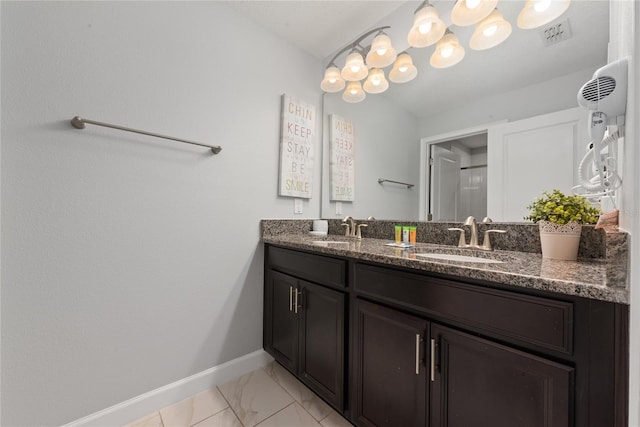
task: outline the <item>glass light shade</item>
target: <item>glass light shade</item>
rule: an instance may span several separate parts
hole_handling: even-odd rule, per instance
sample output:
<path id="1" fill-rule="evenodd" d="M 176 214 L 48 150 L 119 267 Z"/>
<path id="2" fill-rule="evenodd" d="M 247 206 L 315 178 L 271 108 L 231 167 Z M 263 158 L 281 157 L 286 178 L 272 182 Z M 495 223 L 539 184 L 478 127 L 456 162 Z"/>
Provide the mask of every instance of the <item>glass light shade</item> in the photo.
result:
<path id="1" fill-rule="evenodd" d="M 457 38 L 451 31 L 447 30 L 447 32 L 438 43 L 435 50 L 430 59 L 430 64 L 435 68 L 445 68 L 453 66 L 462 60 L 465 55 L 465 50 L 459 43 Z"/>
<path id="2" fill-rule="evenodd" d="M 496 8 L 490 15 L 478 24 L 470 40 L 470 47 L 475 50 L 484 50 L 496 46 L 506 40 L 512 32 L 512 27 L 510 23 L 504 19 L 502 15 Z"/>
<path id="3" fill-rule="evenodd" d="M 332 93 L 340 91 L 345 88 L 345 81 L 341 76 L 340 71 L 334 64 L 325 70 L 324 78 L 321 83 L 321 88 L 323 91 Z"/>
<path id="4" fill-rule="evenodd" d="M 517 26 L 523 29 L 531 29 L 539 27 L 548 23 L 559 17 L 568 9 L 571 0 L 527 0 L 523 8 L 518 17 Z"/>
<path id="5" fill-rule="evenodd" d="M 387 90 L 389 86 L 389 84 L 385 77 L 383 70 L 379 69 L 371 69 L 368 76 L 363 86 L 365 91 L 372 94 L 376 94 L 381 93 Z"/>
<path id="6" fill-rule="evenodd" d="M 347 87 L 342 96 L 342 98 L 345 102 L 352 103 L 356 103 L 360 102 L 366 98 L 366 94 L 363 90 L 361 85 L 359 81 L 352 81 L 347 84 Z"/>
<path id="7" fill-rule="evenodd" d="M 413 80 L 417 74 L 417 70 L 413 63 L 411 56 L 408 54 L 404 53 L 399 55 L 395 62 L 393 67 L 389 74 L 389 80 L 395 83 L 404 83 Z"/>
<path id="8" fill-rule="evenodd" d="M 495 8 L 499 0 L 458 0 L 454 6 L 451 15 L 452 23 L 459 26 L 467 26 L 475 24 L 487 17 Z"/>
<path id="9" fill-rule="evenodd" d="M 376 68 L 383 68 L 389 66 L 395 61 L 397 54 L 395 50 L 392 46 L 390 38 L 385 34 L 380 34 L 376 36 L 372 42 L 370 50 L 366 56 L 366 64 L 371 67 Z"/>
<path id="10" fill-rule="evenodd" d="M 357 52 L 351 52 L 347 57 L 345 65 L 341 72 L 341 76 L 347 81 L 357 81 L 361 80 L 367 76 L 368 70 L 365 64 L 361 54 Z"/>
<path id="11" fill-rule="evenodd" d="M 439 18 L 437 10 L 431 4 L 427 4 L 417 11 L 414 16 L 414 23 L 408 35 L 408 42 L 411 47 L 419 48 L 429 46 L 435 43 L 442 38 L 446 30 L 446 26 L 443 21 Z"/>

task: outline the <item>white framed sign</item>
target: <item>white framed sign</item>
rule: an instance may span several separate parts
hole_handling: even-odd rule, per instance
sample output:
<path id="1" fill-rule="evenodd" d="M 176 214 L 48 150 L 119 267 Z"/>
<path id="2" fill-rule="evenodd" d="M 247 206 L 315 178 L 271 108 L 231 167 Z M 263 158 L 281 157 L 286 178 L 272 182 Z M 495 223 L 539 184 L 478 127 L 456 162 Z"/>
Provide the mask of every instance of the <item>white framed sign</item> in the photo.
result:
<path id="1" fill-rule="evenodd" d="M 355 131 L 353 123 L 350 119 L 333 114 L 330 117 L 330 200 L 335 201 L 354 201 L 355 176 Z"/>
<path id="2" fill-rule="evenodd" d="M 285 94 L 282 98 L 282 121 L 280 149 L 279 195 L 300 198 L 311 198 L 313 183 L 314 155 L 314 148 L 316 137 L 316 110 L 315 106 Z"/>

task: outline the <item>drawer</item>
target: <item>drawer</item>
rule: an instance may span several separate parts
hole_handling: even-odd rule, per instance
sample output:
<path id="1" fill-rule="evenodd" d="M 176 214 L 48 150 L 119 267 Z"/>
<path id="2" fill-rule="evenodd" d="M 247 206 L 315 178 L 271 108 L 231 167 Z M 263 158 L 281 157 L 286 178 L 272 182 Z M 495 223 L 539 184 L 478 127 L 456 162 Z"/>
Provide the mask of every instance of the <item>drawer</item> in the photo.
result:
<path id="1" fill-rule="evenodd" d="M 268 248 L 267 267 L 316 283 L 339 288 L 346 288 L 346 261 L 339 259 L 326 256 L 311 254 L 277 247 L 269 246 Z"/>
<path id="2" fill-rule="evenodd" d="M 364 264 L 355 264 L 353 271 L 353 287 L 358 294 L 383 301 L 402 305 L 413 310 L 419 311 L 429 316 L 458 322 L 497 336 L 571 355 L 573 351 L 573 303 L 500 290 L 417 274 L 402 272 Z"/>

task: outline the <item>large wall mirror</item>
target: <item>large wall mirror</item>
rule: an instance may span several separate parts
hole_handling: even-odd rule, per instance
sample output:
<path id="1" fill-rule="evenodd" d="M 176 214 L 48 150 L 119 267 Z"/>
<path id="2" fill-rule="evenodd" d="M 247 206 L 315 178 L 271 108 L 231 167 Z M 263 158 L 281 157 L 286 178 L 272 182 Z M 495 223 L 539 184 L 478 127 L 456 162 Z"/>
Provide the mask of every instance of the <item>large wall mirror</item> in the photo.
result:
<path id="1" fill-rule="evenodd" d="M 393 84 L 384 94 L 368 95 L 364 101 L 354 104 L 344 103 L 340 93 L 326 93 L 323 98 L 324 113 L 321 216 L 325 218 L 353 217 L 400 220 L 427 220 L 430 213 L 433 220 L 459 220 L 469 214 L 480 217 L 487 213 L 497 221 L 523 220 L 521 215 L 527 196 L 518 189 L 538 180 L 541 188 L 570 186 L 576 175 L 564 165 L 552 162 L 537 165 L 538 170 L 545 173 L 545 180 L 521 172 L 517 180 L 504 178 L 503 172 L 518 173 L 518 158 L 495 138 L 506 138 L 506 124 L 512 125 L 509 135 L 515 135 L 523 129 L 522 123 L 544 127 L 545 120 L 559 120 L 549 113 L 562 112 L 561 121 L 568 115 L 586 118 L 587 113 L 577 108 L 576 94 L 597 68 L 606 64 L 609 35 L 609 3 L 605 1 L 574 1 L 561 17 L 542 28 L 527 30 L 517 28 L 516 21 L 525 1 L 499 1 L 498 8 L 512 26 L 512 34 L 503 44 L 479 52 L 468 47 L 474 27 L 450 26 L 466 50 L 464 60 L 449 68 L 437 69 L 428 65 L 435 46 L 408 49 L 418 70 L 417 78 L 407 83 Z M 350 118 L 355 126 L 355 193 L 353 202 L 332 202 L 329 192 L 329 118 L 331 113 Z M 566 152 L 556 150 L 551 140 L 562 136 L 558 132 L 520 139 L 525 155 L 567 158 Z M 576 164 L 584 153 L 586 129 L 573 128 L 573 152 L 569 154 L 571 164 Z M 435 1 L 435 5 L 445 23 L 449 24 L 453 1 Z M 544 29 L 557 22 L 565 32 L 560 36 Z M 412 186 L 387 182 L 379 183 L 380 179 L 401 182 Z M 435 157 L 435 165 L 428 165 L 429 157 Z M 387 25 L 384 20 L 371 25 Z M 398 18 L 390 15 L 389 21 L 395 22 Z"/>

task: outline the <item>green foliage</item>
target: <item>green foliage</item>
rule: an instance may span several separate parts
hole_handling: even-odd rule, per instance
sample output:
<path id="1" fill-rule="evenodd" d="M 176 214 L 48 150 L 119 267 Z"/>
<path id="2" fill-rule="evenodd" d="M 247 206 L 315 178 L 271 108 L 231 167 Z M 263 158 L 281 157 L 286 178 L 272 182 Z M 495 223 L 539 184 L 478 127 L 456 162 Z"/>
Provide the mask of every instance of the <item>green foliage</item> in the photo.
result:
<path id="1" fill-rule="evenodd" d="M 595 224 L 601 211 L 589 203 L 586 198 L 579 196 L 567 196 L 555 188 L 551 193 L 544 191 L 541 196 L 526 208 L 532 213 L 523 219 L 535 222 L 542 221 L 546 221 L 558 224 L 566 224 L 572 221 L 583 224 Z"/>

